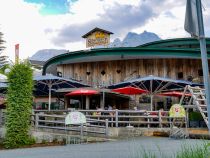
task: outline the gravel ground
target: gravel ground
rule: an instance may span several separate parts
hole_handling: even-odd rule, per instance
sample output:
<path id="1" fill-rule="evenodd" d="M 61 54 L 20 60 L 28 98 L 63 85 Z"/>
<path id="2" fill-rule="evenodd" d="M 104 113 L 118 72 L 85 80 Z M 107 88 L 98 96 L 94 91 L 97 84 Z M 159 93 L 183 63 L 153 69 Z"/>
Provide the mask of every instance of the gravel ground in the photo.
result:
<path id="1" fill-rule="evenodd" d="M 135 158 L 141 158 L 143 154 L 144 149 L 148 153 L 156 153 L 160 158 L 173 156 L 177 151 L 181 150 L 182 147 L 188 145 L 202 145 L 204 142 L 204 140 L 186 139 L 188 140 L 176 140 L 167 138 L 155 137 L 141 137 L 137 138 L 101 143 L 85 144 L 81 144 L 61 146 L 45 147 L 29 148 L 25 149 L 3 150 L 0 151 L 0 158 Z M 210 141 L 206 142 L 210 143 Z"/>

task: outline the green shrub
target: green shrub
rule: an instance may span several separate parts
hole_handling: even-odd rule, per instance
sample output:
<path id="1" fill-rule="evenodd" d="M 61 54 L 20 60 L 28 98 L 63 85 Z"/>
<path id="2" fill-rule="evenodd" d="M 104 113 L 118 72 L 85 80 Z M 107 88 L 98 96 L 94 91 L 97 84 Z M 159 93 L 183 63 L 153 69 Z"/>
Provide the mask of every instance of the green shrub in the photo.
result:
<path id="1" fill-rule="evenodd" d="M 6 148 L 15 148 L 26 145 L 34 143 L 34 139 L 31 138 L 29 134 L 32 108 L 32 102 L 33 94 L 32 96 L 33 85 L 33 81 L 32 70 L 29 64 L 27 63 L 20 63 L 22 64 L 17 64 L 13 66 L 9 74 L 8 75 L 8 80 L 9 84 L 7 97 L 6 114 L 6 132 L 4 144 Z"/>
<path id="2" fill-rule="evenodd" d="M 189 115 L 189 120 L 192 121 L 202 121 L 203 119 L 202 115 L 198 112 L 190 112 Z"/>

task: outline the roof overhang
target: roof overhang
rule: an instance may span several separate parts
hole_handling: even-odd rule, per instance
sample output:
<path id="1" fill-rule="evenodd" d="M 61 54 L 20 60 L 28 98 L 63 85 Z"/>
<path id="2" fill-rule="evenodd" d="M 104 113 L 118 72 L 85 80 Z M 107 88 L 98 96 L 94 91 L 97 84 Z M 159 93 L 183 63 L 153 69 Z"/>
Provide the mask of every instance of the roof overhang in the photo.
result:
<path id="1" fill-rule="evenodd" d="M 137 48 L 110 48 L 96 49 L 84 50 L 62 54 L 54 57 L 50 59 L 44 64 L 43 69 L 43 74 L 47 73 L 46 72 L 47 67 L 54 64 L 58 65 L 59 64 L 69 64 L 87 62 L 109 61 L 118 60 L 140 59 L 146 59 L 167 58 L 172 58 L 193 59 L 199 59 L 201 58 L 200 51 L 199 49 L 184 49 L 164 48 L 139 48 L 135 47 Z M 208 54 L 208 58 L 210 58 L 210 54 Z"/>

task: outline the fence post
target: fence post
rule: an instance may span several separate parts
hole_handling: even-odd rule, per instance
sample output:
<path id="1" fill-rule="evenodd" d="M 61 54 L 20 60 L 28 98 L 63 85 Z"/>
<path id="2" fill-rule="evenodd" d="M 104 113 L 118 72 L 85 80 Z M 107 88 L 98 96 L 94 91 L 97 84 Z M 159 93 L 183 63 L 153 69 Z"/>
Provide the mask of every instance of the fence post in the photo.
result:
<path id="1" fill-rule="evenodd" d="M 162 121 L 161 114 L 161 110 L 159 110 L 158 113 L 159 126 L 161 129 L 162 127 Z"/>
<path id="2" fill-rule="evenodd" d="M 149 129 L 150 127 L 150 122 L 149 124 L 150 120 L 148 111 L 146 111 L 147 119 L 147 123 L 148 121 L 147 126 Z"/>
<path id="3" fill-rule="evenodd" d="M 39 114 L 37 113 L 33 116 L 35 116 L 35 128 L 38 128 L 39 122 Z"/>
<path id="4" fill-rule="evenodd" d="M 2 109 L 0 109 L 0 125 L 3 125 L 3 118 Z"/>
<path id="5" fill-rule="evenodd" d="M 115 112 L 115 124 L 117 128 L 118 126 L 118 109 L 116 109 Z"/>
<path id="6" fill-rule="evenodd" d="M 83 122 L 80 126 L 80 135 L 82 138 L 83 134 Z"/>
<path id="7" fill-rule="evenodd" d="M 108 119 L 105 119 L 105 132 L 107 138 L 108 136 Z"/>

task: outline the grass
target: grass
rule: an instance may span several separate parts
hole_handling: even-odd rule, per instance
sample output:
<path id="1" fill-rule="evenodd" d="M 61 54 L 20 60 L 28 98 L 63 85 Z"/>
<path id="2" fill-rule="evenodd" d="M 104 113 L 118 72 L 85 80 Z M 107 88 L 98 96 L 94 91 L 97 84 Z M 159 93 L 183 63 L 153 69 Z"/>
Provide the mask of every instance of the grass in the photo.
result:
<path id="1" fill-rule="evenodd" d="M 182 146 L 182 147 L 181 151 L 177 153 L 176 158 L 210 158 L 210 154 L 209 156 L 207 156 L 209 153 L 209 148 L 207 144 L 203 144 L 202 146 Z"/>
<path id="2" fill-rule="evenodd" d="M 183 144 L 180 151 L 171 156 L 165 155 L 157 145 L 157 148 L 159 153 L 154 153 L 150 151 L 148 151 L 144 148 L 143 147 L 138 151 L 133 152 L 132 156 L 130 157 L 135 158 L 210 158 L 210 144 L 206 144 L 205 141 L 203 144 L 199 146 L 200 145 L 193 146 L 185 144 Z"/>

